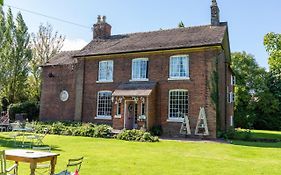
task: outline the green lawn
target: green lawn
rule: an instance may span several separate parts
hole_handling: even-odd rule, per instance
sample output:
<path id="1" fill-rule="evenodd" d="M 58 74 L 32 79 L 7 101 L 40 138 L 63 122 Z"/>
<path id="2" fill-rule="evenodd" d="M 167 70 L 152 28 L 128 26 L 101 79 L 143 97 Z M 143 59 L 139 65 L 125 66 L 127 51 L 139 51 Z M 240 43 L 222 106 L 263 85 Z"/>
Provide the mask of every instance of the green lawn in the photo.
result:
<path id="1" fill-rule="evenodd" d="M 162 140 L 158 143 L 143 143 L 122 141 L 111 139 L 101 139 L 81 137 L 63 136 L 48 135 L 43 142 L 50 145 L 54 148 L 53 152 L 58 152 L 60 154 L 56 168 L 57 172 L 65 167 L 68 158 L 81 156 L 85 157 L 80 174 L 89 175 L 149 175 L 151 174 L 160 175 L 206 174 L 226 174 L 231 175 L 244 174 L 260 174 L 269 175 L 280 174 L 281 166 L 281 143 L 262 143 L 235 141 L 231 144 L 208 142 L 201 142 L 164 141 Z M 29 170 L 29 164 L 21 163 L 19 169 L 19 175 L 27 175 Z M 2 134 L 0 139 L 1 149 L 12 149 Z"/>

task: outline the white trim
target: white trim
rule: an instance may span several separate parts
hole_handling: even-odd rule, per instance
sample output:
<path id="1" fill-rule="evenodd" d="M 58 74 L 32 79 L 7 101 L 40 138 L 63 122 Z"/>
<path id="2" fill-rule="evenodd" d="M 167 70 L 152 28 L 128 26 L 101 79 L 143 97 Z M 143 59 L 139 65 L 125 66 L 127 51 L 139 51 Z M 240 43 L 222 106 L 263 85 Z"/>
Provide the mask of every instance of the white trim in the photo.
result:
<path id="1" fill-rule="evenodd" d="M 168 101 L 169 99 L 168 104 L 168 116 L 166 121 L 169 122 L 183 122 L 184 118 L 170 118 L 170 93 L 174 91 L 181 91 L 188 92 L 188 90 L 186 89 L 171 89 L 170 91 L 169 89 L 168 97 L 169 95 Z M 188 98 L 188 102 L 189 104 L 189 100 Z M 189 110 L 189 109 L 190 108 L 186 109 Z M 188 96 L 189 98 L 189 93 Z M 189 108 L 189 105 L 188 106 Z"/>
<path id="2" fill-rule="evenodd" d="M 98 111 L 99 99 L 99 93 L 102 92 L 110 92 L 112 97 L 112 91 L 104 90 L 101 91 L 98 91 L 97 96 L 97 102 L 96 106 L 97 104 L 96 109 L 96 115 L 95 119 L 99 119 L 110 120 L 112 119 L 112 116 L 106 116 L 98 115 Z M 112 106 L 111 108 L 111 113 L 112 111 Z"/>
<path id="3" fill-rule="evenodd" d="M 189 59 L 190 61 L 189 56 L 188 54 L 184 54 L 182 55 L 174 55 L 170 57 L 169 62 L 169 76 L 168 80 L 183 80 L 190 79 L 190 75 L 189 70 L 190 70 L 189 65 Z M 173 58 L 177 58 L 178 57 L 186 57 L 187 61 L 186 71 L 187 75 L 186 77 L 179 77 L 181 76 L 177 77 L 171 76 L 171 67 L 172 69 L 171 65 L 171 61 Z"/>
<path id="4" fill-rule="evenodd" d="M 99 115 L 101 116 L 96 116 L 95 119 L 109 120 L 113 119 L 112 118 L 111 116 L 103 116 Z"/>
<path id="5" fill-rule="evenodd" d="M 114 61 L 112 60 L 102 60 L 104 61 L 99 61 L 98 76 L 98 81 L 96 81 L 97 83 L 104 82 L 113 82 L 113 78 L 114 80 L 113 76 L 114 78 Z M 112 79 L 110 80 L 101 80 L 100 77 L 100 67 L 101 63 L 105 63 L 103 62 L 112 62 L 112 78 L 111 76 Z"/>
<path id="6" fill-rule="evenodd" d="M 121 114 L 119 115 L 115 115 L 114 118 L 119 119 L 121 118 Z"/>
<path id="7" fill-rule="evenodd" d="M 190 80 L 190 77 L 183 77 L 179 78 L 175 77 L 168 78 L 169 81 L 173 81 L 182 80 Z"/>
<path id="8" fill-rule="evenodd" d="M 150 80 L 147 78 L 143 79 L 131 79 L 128 81 L 132 82 L 143 81 L 141 82 L 148 81 Z"/>
<path id="9" fill-rule="evenodd" d="M 96 83 L 112 83 L 114 81 L 112 80 L 106 80 L 108 81 L 105 80 L 103 81 L 96 81 Z"/>
<path id="10" fill-rule="evenodd" d="M 169 118 L 165 121 L 169 122 L 182 123 L 184 120 L 184 118 L 180 119 L 182 118 L 176 118 L 172 119 L 174 118 Z"/>
<path id="11" fill-rule="evenodd" d="M 142 60 L 146 61 L 150 60 L 146 57 L 139 57 L 141 58 L 136 58 L 132 59 L 132 61 L 137 60 L 135 61 Z"/>
<path id="12" fill-rule="evenodd" d="M 231 84 L 233 87 L 236 83 L 236 77 L 232 75 L 231 74 L 231 78 L 230 82 L 231 80 Z"/>

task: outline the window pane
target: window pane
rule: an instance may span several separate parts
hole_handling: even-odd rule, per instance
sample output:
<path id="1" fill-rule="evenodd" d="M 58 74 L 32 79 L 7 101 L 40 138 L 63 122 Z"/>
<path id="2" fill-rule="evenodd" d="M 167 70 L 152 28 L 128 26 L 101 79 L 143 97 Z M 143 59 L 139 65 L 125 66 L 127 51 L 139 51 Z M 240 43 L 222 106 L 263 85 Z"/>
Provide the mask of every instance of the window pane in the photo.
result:
<path id="1" fill-rule="evenodd" d="M 113 61 L 103 61 L 99 63 L 99 81 L 109 81 L 113 80 Z"/>
<path id="2" fill-rule="evenodd" d="M 190 76 L 188 74 L 188 57 L 184 56 L 175 56 L 170 58 L 170 77 L 175 78 L 179 78 L 186 77 Z"/>
<path id="3" fill-rule="evenodd" d="M 133 60 L 132 63 L 132 79 L 143 79 L 147 78 L 147 60 L 139 59 L 135 59 L 137 60 Z"/>
<path id="4" fill-rule="evenodd" d="M 176 91 L 170 91 L 170 95 L 169 99 L 170 99 L 169 106 L 170 116 L 168 117 L 173 118 L 184 118 L 184 115 L 188 115 L 188 92 L 183 90 L 180 90 Z"/>
<path id="5" fill-rule="evenodd" d="M 111 116 L 112 103 L 111 99 L 112 93 L 110 92 L 99 92 L 98 95 L 98 104 L 97 115 L 104 116 Z"/>

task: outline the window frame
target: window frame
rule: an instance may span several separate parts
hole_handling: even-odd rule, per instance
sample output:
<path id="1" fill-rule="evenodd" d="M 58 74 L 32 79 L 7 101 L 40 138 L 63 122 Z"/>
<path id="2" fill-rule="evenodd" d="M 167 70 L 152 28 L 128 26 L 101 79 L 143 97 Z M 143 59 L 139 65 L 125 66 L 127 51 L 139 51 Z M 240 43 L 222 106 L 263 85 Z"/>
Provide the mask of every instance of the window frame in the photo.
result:
<path id="1" fill-rule="evenodd" d="M 168 80 L 190 80 L 190 76 L 189 59 L 190 61 L 189 55 L 185 54 L 187 55 L 176 55 L 170 56 L 169 63 L 169 76 Z M 178 58 L 181 57 L 185 57 L 186 59 L 186 65 L 187 63 L 185 70 L 187 75 L 185 76 L 172 76 L 172 59 Z"/>
<path id="2" fill-rule="evenodd" d="M 99 61 L 98 76 L 98 80 L 95 82 L 99 83 L 108 82 L 113 82 L 114 70 L 114 61 L 112 60 L 102 60 L 104 61 Z M 101 64 L 106 62 L 108 63 L 111 62 L 112 64 L 112 72 L 111 79 L 101 79 L 101 70 L 100 72 L 101 68 Z"/>
<path id="3" fill-rule="evenodd" d="M 111 120 L 112 118 L 112 100 L 111 102 L 112 95 L 112 91 L 102 90 L 103 91 L 98 91 L 97 96 L 97 102 L 96 115 L 95 119 L 96 119 Z M 111 105 L 111 115 L 101 115 L 97 114 L 99 113 L 99 101 L 100 93 L 101 93 L 104 92 L 110 92 L 111 94 L 111 99 L 110 97 Z"/>
<path id="4" fill-rule="evenodd" d="M 171 89 L 173 90 L 169 90 L 169 94 L 168 94 L 169 96 L 168 101 L 169 99 L 168 106 L 168 117 L 167 122 L 183 122 L 184 120 L 184 118 L 174 118 L 170 117 L 170 113 L 171 115 L 170 111 L 171 103 L 170 105 L 171 99 L 171 92 L 179 91 L 183 92 L 187 92 L 188 101 L 187 108 L 187 114 L 189 111 L 189 91 L 186 89 Z"/>
<path id="5" fill-rule="evenodd" d="M 129 81 L 149 81 L 148 76 L 148 65 L 149 59 L 147 58 L 134 58 L 133 60 L 132 58 L 131 73 L 131 80 Z M 140 78 L 140 76 L 136 78 L 134 78 L 134 62 L 138 62 L 136 61 L 146 61 L 146 66 L 145 77 L 147 78 Z M 141 75 L 140 71 L 139 74 L 140 75 Z"/>

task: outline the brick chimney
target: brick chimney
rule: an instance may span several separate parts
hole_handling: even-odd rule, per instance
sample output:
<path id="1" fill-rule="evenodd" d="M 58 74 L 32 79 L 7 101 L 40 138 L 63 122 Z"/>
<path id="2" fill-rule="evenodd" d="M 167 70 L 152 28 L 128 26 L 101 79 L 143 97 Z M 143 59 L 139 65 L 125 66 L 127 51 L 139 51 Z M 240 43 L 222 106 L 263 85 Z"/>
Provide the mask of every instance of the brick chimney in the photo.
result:
<path id="1" fill-rule="evenodd" d="M 102 16 L 102 18 L 99 14 L 97 18 L 97 23 L 93 25 L 93 39 L 106 39 L 110 37 L 111 35 L 111 24 L 110 26 L 107 22 L 106 24 L 106 16 Z"/>
<path id="2" fill-rule="evenodd" d="M 219 12 L 220 14 L 219 6 L 218 8 L 217 2 L 216 0 L 212 0 L 211 11 L 211 25 L 216 26 L 220 25 L 220 17 Z"/>

